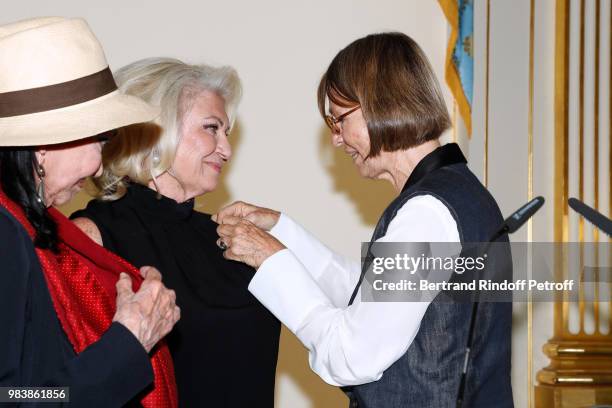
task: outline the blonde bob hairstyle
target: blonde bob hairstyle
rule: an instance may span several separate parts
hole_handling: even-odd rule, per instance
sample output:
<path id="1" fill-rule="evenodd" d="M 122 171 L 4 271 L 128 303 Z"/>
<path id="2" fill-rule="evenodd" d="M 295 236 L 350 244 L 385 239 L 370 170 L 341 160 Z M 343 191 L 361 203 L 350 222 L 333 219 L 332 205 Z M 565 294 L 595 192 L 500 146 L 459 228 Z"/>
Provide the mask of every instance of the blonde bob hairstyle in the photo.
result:
<path id="1" fill-rule="evenodd" d="M 231 125 L 235 119 L 235 114 L 242 95 L 241 82 L 235 69 L 229 66 L 215 67 L 204 65 L 190 65 L 178 60 L 169 58 L 149 58 L 134 62 L 118 70 L 114 75 L 121 92 L 135 96 L 161 108 L 161 115 L 153 122 L 128 126 L 118 130 L 118 134 L 106 143 L 103 149 L 102 158 L 104 170 L 101 176 L 93 180 L 97 191 L 97 196 L 105 200 L 115 200 L 122 197 L 126 191 L 126 180 L 145 185 L 171 168 L 181 136 L 181 125 L 184 114 L 190 111 L 197 96 L 204 91 L 215 92 L 224 99 L 226 111 Z"/>

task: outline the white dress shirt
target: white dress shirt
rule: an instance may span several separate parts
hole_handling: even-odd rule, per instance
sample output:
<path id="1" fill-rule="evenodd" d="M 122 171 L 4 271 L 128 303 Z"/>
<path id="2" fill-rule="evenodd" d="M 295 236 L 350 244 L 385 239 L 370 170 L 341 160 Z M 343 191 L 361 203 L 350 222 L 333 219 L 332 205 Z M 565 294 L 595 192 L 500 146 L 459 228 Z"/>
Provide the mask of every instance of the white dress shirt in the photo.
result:
<path id="1" fill-rule="evenodd" d="M 250 292 L 298 337 L 309 351 L 310 367 L 326 382 L 335 386 L 356 385 L 375 381 L 381 378 L 385 370 L 405 353 L 415 337 L 429 302 L 361 302 L 359 294 L 351 306 L 346 306 L 362 271 L 360 264 L 335 253 L 283 213 L 271 233 L 287 247 L 267 259 L 260 267 L 249 285 Z M 386 234 L 376 242 L 459 242 L 459 234 L 456 222 L 445 205 L 431 195 L 422 195 L 408 200 L 390 223 Z"/>

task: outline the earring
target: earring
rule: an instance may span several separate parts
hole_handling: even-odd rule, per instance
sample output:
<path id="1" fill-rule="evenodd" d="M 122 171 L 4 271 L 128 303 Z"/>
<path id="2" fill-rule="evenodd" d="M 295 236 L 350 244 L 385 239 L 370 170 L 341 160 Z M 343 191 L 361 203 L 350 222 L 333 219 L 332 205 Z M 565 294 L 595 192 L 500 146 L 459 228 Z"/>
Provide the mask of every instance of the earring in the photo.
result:
<path id="1" fill-rule="evenodd" d="M 151 159 L 152 165 L 151 167 L 157 166 L 160 164 L 161 160 L 158 149 L 154 148 L 151 152 Z M 152 181 L 157 192 L 156 197 L 159 201 L 162 197 L 157 182 L 155 174 L 154 175 L 155 171 L 151 168 L 151 173 Z"/>
<path id="2" fill-rule="evenodd" d="M 153 165 L 159 165 L 159 164 L 161 160 L 159 153 L 155 148 L 152 152 L 152 161 Z"/>
<path id="3" fill-rule="evenodd" d="M 46 175 L 44 168 L 41 164 L 37 164 L 36 168 L 36 172 L 39 178 L 39 183 L 36 189 L 36 193 L 37 195 L 36 199 L 38 203 L 43 204 L 41 205 L 46 206 L 45 199 L 45 194 L 44 179 Z"/>

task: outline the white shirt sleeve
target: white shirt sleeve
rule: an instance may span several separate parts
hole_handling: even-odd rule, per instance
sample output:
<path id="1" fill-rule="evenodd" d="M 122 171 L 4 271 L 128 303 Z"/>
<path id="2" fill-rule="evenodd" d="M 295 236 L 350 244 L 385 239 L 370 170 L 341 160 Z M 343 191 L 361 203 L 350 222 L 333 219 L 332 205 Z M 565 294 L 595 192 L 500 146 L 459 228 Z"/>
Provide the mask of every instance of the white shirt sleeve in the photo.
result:
<path id="1" fill-rule="evenodd" d="M 346 306 L 359 278 L 361 270 L 360 263 L 334 252 L 299 224 L 285 214 L 281 214 L 277 223 L 269 233 L 283 243 L 304 266 L 306 270 L 318 284 L 334 306 L 341 307 Z"/>
<path id="2" fill-rule="evenodd" d="M 428 306 L 429 302 L 361 302 L 359 295 L 350 307 L 345 306 L 354 287 L 347 284 L 341 289 L 347 296 L 341 305 L 326 293 L 336 293 L 327 286 L 335 281 L 344 282 L 345 278 L 320 278 L 328 274 L 348 275 L 355 285 L 359 274 L 359 266 L 356 270 L 331 261 L 334 257 L 329 249 L 322 249 L 321 244 L 312 237 L 295 229 L 296 236 L 281 236 L 280 240 L 289 248 L 270 257 L 262 264 L 249 285 L 249 289 L 260 302 L 265 306 L 294 333 L 308 349 L 311 368 L 327 383 L 338 386 L 362 384 L 380 379 L 384 371 L 405 353 L 416 335 L 422 318 Z M 378 240 L 388 242 L 459 242 L 459 235 L 456 223 L 446 206 L 432 196 L 418 196 L 406 202 L 389 225 L 386 235 Z M 320 254 L 324 258 L 312 259 L 303 248 L 310 248 L 313 254 Z M 293 249 L 301 255 L 296 255 Z"/>

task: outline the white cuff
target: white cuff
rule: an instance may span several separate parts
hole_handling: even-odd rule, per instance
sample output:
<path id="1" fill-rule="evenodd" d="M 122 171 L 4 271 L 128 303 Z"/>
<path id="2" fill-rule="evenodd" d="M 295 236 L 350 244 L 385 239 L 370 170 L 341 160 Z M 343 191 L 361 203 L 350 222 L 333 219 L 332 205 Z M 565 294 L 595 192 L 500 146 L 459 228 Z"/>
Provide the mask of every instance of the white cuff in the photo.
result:
<path id="1" fill-rule="evenodd" d="M 288 238 L 290 236 L 291 226 L 292 223 L 296 223 L 291 218 L 283 213 L 281 213 L 277 222 L 269 232 L 275 237 L 280 240 L 284 238 Z"/>
<path id="2" fill-rule="evenodd" d="M 324 272 L 331 261 L 334 254 L 329 248 L 293 219 L 285 214 L 281 214 L 277 223 L 270 231 L 271 234 L 285 245 L 297 258 L 311 275 L 316 279 Z"/>
<path id="3" fill-rule="evenodd" d="M 323 305 L 332 306 L 329 300 L 300 262 L 290 250 L 285 249 L 269 257 L 260 267 L 251 281 L 248 288 L 251 293 L 269 310 L 295 334 L 304 323 L 308 315 L 317 307 Z"/>

